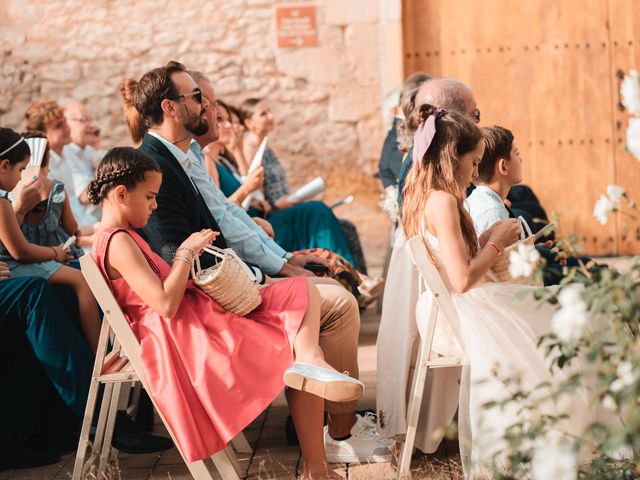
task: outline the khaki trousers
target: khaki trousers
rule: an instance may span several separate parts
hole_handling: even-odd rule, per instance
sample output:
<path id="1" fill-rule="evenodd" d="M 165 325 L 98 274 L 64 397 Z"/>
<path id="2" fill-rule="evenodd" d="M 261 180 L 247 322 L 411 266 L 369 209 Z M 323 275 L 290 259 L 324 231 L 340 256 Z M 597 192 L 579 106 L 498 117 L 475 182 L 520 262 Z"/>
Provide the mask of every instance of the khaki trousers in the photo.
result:
<path id="1" fill-rule="evenodd" d="M 354 378 L 358 378 L 358 341 L 360 326 L 360 319 L 358 303 L 354 296 L 335 280 L 321 277 L 308 277 L 308 280 L 316 286 L 321 296 L 320 336 L 319 343 L 326 361 L 340 372 L 346 372 Z M 340 403 L 325 401 L 325 410 L 330 414 L 353 413 L 357 406 L 357 401 Z"/>

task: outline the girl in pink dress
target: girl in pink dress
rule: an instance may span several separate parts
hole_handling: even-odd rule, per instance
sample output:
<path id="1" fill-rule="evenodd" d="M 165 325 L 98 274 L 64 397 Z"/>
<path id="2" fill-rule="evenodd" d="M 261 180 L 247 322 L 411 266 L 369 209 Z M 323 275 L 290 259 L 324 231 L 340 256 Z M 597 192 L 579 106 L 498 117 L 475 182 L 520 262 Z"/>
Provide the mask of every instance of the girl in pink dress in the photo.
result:
<path id="1" fill-rule="evenodd" d="M 193 234 L 178 248 L 172 265 L 167 265 L 134 230 L 145 225 L 156 206 L 155 198 L 161 184 L 162 175 L 159 168 L 151 158 L 131 148 L 115 148 L 104 157 L 89 188 L 90 201 L 95 204 L 102 203 L 101 229 L 96 235 L 93 254 L 141 345 L 143 369 L 150 386 L 149 393 L 168 422 L 187 461 L 203 459 L 220 450 L 270 404 L 286 384 L 290 387 L 287 396 L 300 441 L 307 478 L 341 478 L 328 469 L 323 442 L 323 398 L 335 401 L 350 401 L 362 396 L 363 386 L 359 381 L 337 372 L 325 361 L 318 345 L 320 312 L 320 303 L 318 291 L 303 277 L 283 280 L 261 289 L 262 305 L 244 318 L 226 311 L 189 280 L 192 259 L 219 234 L 207 229 Z"/>

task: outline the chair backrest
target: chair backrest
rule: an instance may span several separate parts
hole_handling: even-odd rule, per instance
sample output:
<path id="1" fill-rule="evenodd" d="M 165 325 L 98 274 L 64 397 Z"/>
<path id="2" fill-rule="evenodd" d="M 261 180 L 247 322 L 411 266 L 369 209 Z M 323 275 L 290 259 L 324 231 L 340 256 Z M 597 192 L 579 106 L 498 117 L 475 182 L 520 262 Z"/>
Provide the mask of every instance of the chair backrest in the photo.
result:
<path id="1" fill-rule="evenodd" d="M 437 269 L 429 258 L 423 240 L 418 236 L 413 236 L 408 242 L 412 258 L 421 278 L 431 292 L 435 301 L 455 335 L 458 342 L 463 345 L 463 339 L 460 328 L 460 324 L 456 310 L 450 293 Z"/>
<path id="2" fill-rule="evenodd" d="M 140 357 L 141 353 L 141 347 L 130 326 L 100 270 L 89 253 L 80 258 L 80 264 L 82 273 L 104 314 L 104 320 L 109 324 L 121 346 L 146 389 L 146 382 L 143 376 L 143 371 Z"/>

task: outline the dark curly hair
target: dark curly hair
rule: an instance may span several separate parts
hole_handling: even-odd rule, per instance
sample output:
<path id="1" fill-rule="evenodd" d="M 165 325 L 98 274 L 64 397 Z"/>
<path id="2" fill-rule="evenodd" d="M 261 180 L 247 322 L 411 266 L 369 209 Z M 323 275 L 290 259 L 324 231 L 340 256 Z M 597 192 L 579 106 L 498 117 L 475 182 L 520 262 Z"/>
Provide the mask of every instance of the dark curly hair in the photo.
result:
<path id="1" fill-rule="evenodd" d="M 144 74 L 135 86 L 133 94 L 133 105 L 140 114 L 145 126 L 149 128 L 163 123 L 163 112 L 161 104 L 164 99 L 173 99 L 178 96 L 178 91 L 171 78 L 173 73 L 186 72 L 186 67 L 181 63 L 174 61 L 170 61 L 164 66 L 156 68 Z"/>
<path id="2" fill-rule="evenodd" d="M 119 185 L 123 185 L 129 190 L 144 181 L 146 172 L 153 171 L 162 173 L 157 163 L 149 156 L 131 147 L 117 147 L 110 150 L 103 158 L 98 167 L 94 179 L 88 184 L 88 196 L 91 203 L 95 205 L 99 204 L 113 188 Z"/>
<path id="3" fill-rule="evenodd" d="M 9 151 L 0 156 L 0 160 L 8 159 L 10 165 L 14 165 L 23 161 L 30 156 L 30 149 L 27 143 L 20 139 L 24 139 L 20 134 L 9 128 L 0 128 L 0 152 L 4 152 L 8 149 L 13 146 Z"/>

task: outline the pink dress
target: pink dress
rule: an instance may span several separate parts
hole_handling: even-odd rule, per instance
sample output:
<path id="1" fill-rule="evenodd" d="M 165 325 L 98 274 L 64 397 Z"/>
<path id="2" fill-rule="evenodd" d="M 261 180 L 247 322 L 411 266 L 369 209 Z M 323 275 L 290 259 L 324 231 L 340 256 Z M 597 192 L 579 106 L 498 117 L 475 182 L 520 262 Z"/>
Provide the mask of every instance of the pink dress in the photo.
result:
<path id="1" fill-rule="evenodd" d="M 176 314 L 170 318 L 163 318 L 143 302 L 122 278 L 109 281 L 104 261 L 109 242 L 114 233 L 123 230 L 130 234 L 147 259 L 151 267 L 163 281 L 170 272 L 170 267 L 135 231 L 123 229 L 109 229 L 100 233 L 93 255 L 140 344 L 144 373 L 148 381 L 151 396 L 174 432 L 177 442 L 187 461 L 192 462 L 205 458 L 220 450 L 267 407 L 283 388 L 282 374 L 293 362 L 293 343 L 307 308 L 307 283 L 304 277 L 289 279 L 261 289 L 262 305 L 244 318 L 227 312 L 190 281 Z"/>

